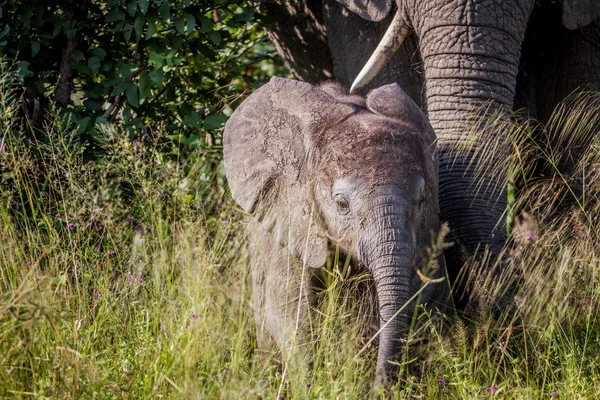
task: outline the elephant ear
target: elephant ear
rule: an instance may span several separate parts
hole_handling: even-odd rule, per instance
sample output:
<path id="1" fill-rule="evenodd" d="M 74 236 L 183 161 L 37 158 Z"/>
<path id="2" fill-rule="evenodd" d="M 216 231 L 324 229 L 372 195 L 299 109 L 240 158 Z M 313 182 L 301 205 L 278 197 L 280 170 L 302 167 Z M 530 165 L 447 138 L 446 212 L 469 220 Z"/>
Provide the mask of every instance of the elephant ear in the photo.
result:
<path id="1" fill-rule="evenodd" d="M 371 112 L 400 120 L 414 129 L 416 133 L 420 135 L 426 144 L 432 144 L 436 138 L 434 131 L 423 112 L 411 98 L 395 83 L 379 87 L 369 92 L 366 98 L 366 103 L 367 107 Z"/>
<path id="2" fill-rule="evenodd" d="M 562 22 L 567 29 L 574 30 L 588 25 L 600 17 L 600 0 L 563 0 L 563 5 Z"/>
<path id="3" fill-rule="evenodd" d="M 366 20 L 373 21 L 380 21 L 387 17 L 391 9 L 392 4 L 392 0 L 337 0 L 337 2 L 343 5 L 351 11 Z"/>
<path id="4" fill-rule="evenodd" d="M 318 215 L 318 209 L 312 201 L 311 181 L 307 172 L 307 160 L 310 151 L 319 151 L 311 147 L 316 134 L 355 112 L 355 107 L 338 102 L 325 92 L 307 83 L 275 77 L 256 91 L 239 106 L 226 123 L 223 135 L 224 167 L 233 198 L 241 207 L 255 218 L 267 232 L 271 232 L 282 246 L 287 246 L 292 255 L 315 268 L 325 265 L 327 246 L 326 233 Z"/>

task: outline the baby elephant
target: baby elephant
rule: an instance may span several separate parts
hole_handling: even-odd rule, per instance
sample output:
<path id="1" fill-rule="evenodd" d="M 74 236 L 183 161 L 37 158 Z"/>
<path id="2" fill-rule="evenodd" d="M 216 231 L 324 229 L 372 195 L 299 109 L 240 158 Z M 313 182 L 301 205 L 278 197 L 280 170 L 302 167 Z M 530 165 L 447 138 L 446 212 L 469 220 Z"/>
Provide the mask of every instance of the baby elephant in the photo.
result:
<path id="1" fill-rule="evenodd" d="M 336 248 L 367 268 L 374 278 L 381 327 L 385 325 L 380 334 L 377 367 L 378 382 L 395 371 L 392 362 L 399 356 L 408 328 L 409 314 L 415 305 L 403 308 L 411 297 L 423 284 L 415 270 L 439 227 L 438 212 L 438 165 L 434 133 L 423 112 L 395 83 L 373 90 L 365 98 L 349 95 L 339 86 L 333 83 L 317 86 L 302 82 L 274 77 L 242 103 L 227 122 L 224 133 L 224 166 L 233 198 L 250 215 L 248 236 L 256 318 L 260 345 L 265 345 L 272 337 L 284 351 L 294 341 L 296 346 L 309 339 L 307 314 L 313 289 L 310 277 L 313 270 L 325 266 L 328 251 Z M 427 285 L 420 299 L 443 309 L 447 306 L 449 297 L 448 286 L 446 282 Z M 439 267 L 429 278 L 444 278 L 445 272 L 441 258 Z"/>

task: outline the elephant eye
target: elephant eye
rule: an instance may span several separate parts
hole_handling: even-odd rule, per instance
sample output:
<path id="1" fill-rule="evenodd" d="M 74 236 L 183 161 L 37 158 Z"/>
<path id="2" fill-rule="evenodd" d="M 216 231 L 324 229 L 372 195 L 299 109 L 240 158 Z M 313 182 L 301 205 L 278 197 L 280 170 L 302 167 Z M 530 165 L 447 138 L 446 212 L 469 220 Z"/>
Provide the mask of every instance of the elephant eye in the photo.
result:
<path id="1" fill-rule="evenodd" d="M 335 198 L 336 207 L 337 211 L 340 215 L 345 215 L 349 213 L 350 209 L 348 200 L 345 196 L 341 195 L 337 195 Z"/>

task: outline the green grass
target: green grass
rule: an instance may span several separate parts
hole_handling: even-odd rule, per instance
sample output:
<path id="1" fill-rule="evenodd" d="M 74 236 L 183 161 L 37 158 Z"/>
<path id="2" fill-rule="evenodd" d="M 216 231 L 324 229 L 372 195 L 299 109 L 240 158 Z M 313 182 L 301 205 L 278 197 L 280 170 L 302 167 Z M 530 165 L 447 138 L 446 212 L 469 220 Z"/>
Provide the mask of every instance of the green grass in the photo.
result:
<path id="1" fill-rule="evenodd" d="M 343 267 L 329 269 L 314 315 L 313 371 L 309 378 L 284 365 L 278 350 L 257 350 L 249 274 L 246 263 L 243 215 L 229 198 L 218 168 L 209 152 L 198 151 L 189 161 L 164 157 L 155 148 L 164 132 L 147 142 L 135 144 L 117 129 L 104 130 L 103 158 L 86 164 L 72 129 L 66 121 L 54 118 L 43 141 L 27 141 L 17 125 L 11 128 L 0 156 L 0 398 L 146 398 L 305 399 L 359 399 L 383 395 L 371 393 L 377 346 L 365 344 L 375 328 L 368 326 L 364 310 L 370 308 L 369 301 L 357 301 L 356 291 L 369 278 L 345 274 Z M 510 160 L 519 190 L 511 207 L 517 213 L 528 210 L 540 223 L 532 238 L 514 242 L 507 251 L 504 272 L 499 276 L 480 272 L 476 260 L 466 265 L 481 303 L 466 319 L 457 320 L 445 335 L 430 327 L 429 343 L 421 346 L 421 357 L 404 369 L 398 383 L 391 390 L 391 398 L 551 398 L 552 391 L 564 399 L 600 397 L 599 240 L 597 229 L 600 213 L 599 194 L 600 134 L 588 145 L 574 168 L 564 169 L 556 148 L 543 137 L 550 132 L 597 130 L 599 114 L 576 109 L 577 116 L 561 114 L 534 140 L 519 140 L 534 134 L 529 126 L 512 127 L 519 157 Z M 516 288 L 514 307 L 493 319 L 491 304 L 499 302 L 507 285 Z M 3 135 L 16 106 L 4 89 L 0 114 L 0 128 Z M 534 158 L 546 175 L 533 181 L 526 171 Z"/>

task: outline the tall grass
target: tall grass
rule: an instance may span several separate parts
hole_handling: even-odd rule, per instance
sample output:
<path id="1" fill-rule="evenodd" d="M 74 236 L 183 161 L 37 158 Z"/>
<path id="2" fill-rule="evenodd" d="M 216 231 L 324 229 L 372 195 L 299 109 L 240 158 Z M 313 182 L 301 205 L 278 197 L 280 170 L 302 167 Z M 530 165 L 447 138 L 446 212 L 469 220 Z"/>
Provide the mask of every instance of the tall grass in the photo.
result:
<path id="1" fill-rule="evenodd" d="M 117 128 L 104 128 L 103 158 L 86 163 L 70 123 L 54 116 L 45 130 L 43 142 L 26 139 L 22 127 L 15 123 L 8 127 L 16 106 L 7 87 L 0 91 L 0 132 L 8 132 L 0 157 L 2 175 L 0 197 L 0 398 L 250 398 L 335 399 L 379 397 L 400 398 L 596 398 L 600 396 L 599 243 L 597 225 L 600 208 L 597 199 L 600 134 L 589 139 L 578 159 L 563 168 L 559 156 L 569 149 L 562 140 L 553 144 L 554 132 L 581 130 L 581 136 L 597 133 L 599 110 L 589 112 L 589 96 L 583 108 L 559 109 L 553 123 L 534 132 L 529 124 L 512 129 L 511 141 L 525 162 L 511 161 L 512 168 L 525 178 L 514 179 L 520 190 L 512 207 L 518 213 L 525 209 L 537 222 L 534 231 L 509 246 L 502 275 L 486 274 L 473 260 L 467 267 L 483 305 L 467 320 L 458 318 L 445 335 L 430 326 L 429 342 L 422 345 L 421 355 L 386 394 L 371 392 L 377 348 L 373 343 L 357 356 L 377 327 L 369 325 L 370 303 L 359 301 L 362 287 L 369 286 L 368 276 L 348 274 L 343 261 L 323 273 L 324 284 L 314 311 L 313 373 L 307 376 L 287 370 L 277 349 L 257 350 L 251 292 L 245 252 L 243 216 L 229 198 L 212 157 L 200 151 L 190 161 L 165 158 L 155 149 L 165 131 L 135 143 Z M 485 305 L 500 301 L 507 284 L 514 290 L 514 304 L 498 317 Z M 544 177 L 534 181 L 524 167 L 536 162 Z"/>

